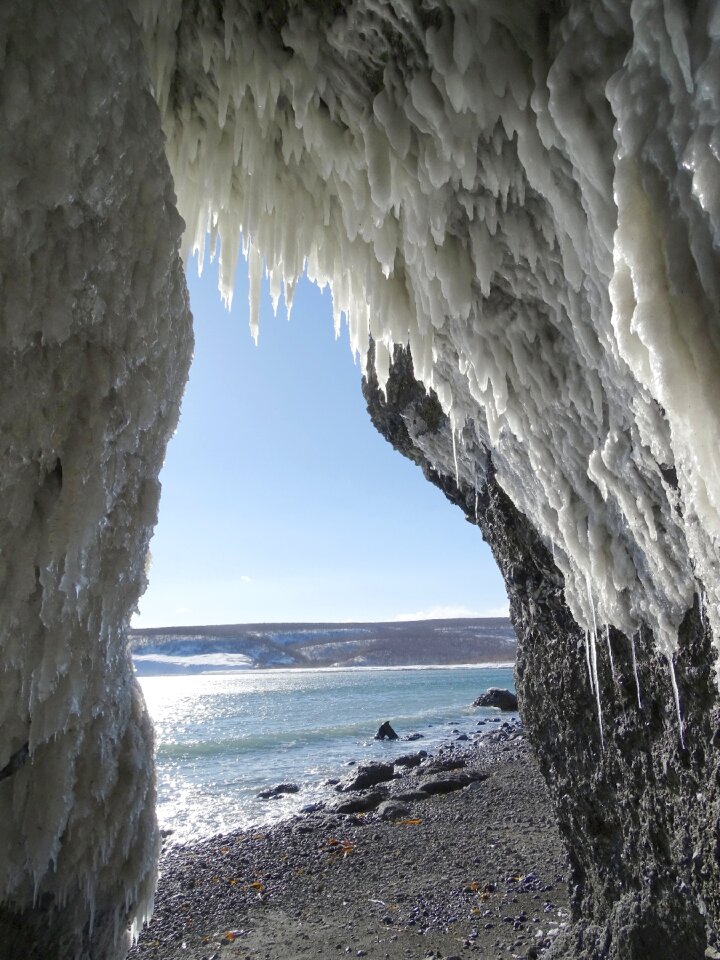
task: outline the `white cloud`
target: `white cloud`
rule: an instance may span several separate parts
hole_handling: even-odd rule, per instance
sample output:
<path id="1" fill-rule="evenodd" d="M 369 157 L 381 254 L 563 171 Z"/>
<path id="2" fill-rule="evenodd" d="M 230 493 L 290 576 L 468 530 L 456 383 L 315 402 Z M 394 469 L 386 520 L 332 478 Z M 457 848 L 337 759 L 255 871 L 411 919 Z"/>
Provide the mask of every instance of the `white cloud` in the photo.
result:
<path id="1" fill-rule="evenodd" d="M 461 606 L 435 606 L 411 613 L 401 613 L 392 618 L 393 622 L 438 619 L 485 618 L 507 617 L 509 613 L 507 603 L 502 606 L 483 610 L 476 610 Z"/>
<path id="2" fill-rule="evenodd" d="M 252 582 L 252 578 L 250 576 L 246 575 L 241 575 L 239 579 L 243 582 L 248 583 Z"/>

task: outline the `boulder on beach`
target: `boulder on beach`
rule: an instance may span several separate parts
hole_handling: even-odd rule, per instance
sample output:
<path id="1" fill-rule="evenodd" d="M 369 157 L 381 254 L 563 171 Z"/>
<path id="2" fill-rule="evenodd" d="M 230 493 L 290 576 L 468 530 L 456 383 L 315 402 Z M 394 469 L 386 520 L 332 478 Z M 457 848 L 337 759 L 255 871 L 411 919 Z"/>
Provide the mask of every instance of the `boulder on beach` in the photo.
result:
<path id="1" fill-rule="evenodd" d="M 483 707 L 492 707 L 497 708 L 503 711 L 518 711 L 518 702 L 516 694 L 509 690 L 495 687 L 490 687 L 487 691 L 476 699 L 473 705 Z"/>
<path id="2" fill-rule="evenodd" d="M 387 798 L 387 788 L 370 790 L 351 798 L 345 799 L 338 802 L 329 808 L 329 812 L 341 814 L 364 813 L 373 810 Z"/>
<path id="3" fill-rule="evenodd" d="M 416 741 L 424 738 L 424 735 L 418 732 L 414 732 L 401 738 L 403 741 L 410 742 Z"/>
<path id="4" fill-rule="evenodd" d="M 427 751 L 421 749 L 419 752 L 412 754 L 407 754 L 396 757 L 393 764 L 397 767 L 403 767 L 410 768 L 419 766 L 428 756 Z"/>
<path id="5" fill-rule="evenodd" d="M 374 738 L 377 740 L 398 740 L 399 738 L 397 734 L 392 727 L 389 721 L 385 721 L 379 728 Z"/>
<path id="6" fill-rule="evenodd" d="M 394 768 L 393 764 L 375 763 L 360 765 L 354 778 L 342 786 L 342 791 L 352 791 L 365 790 L 378 784 L 391 780 L 394 774 Z"/>
<path id="7" fill-rule="evenodd" d="M 395 799 L 389 799 L 384 801 L 378 806 L 376 811 L 381 819 L 391 821 L 401 819 L 410 815 L 410 808 Z"/>

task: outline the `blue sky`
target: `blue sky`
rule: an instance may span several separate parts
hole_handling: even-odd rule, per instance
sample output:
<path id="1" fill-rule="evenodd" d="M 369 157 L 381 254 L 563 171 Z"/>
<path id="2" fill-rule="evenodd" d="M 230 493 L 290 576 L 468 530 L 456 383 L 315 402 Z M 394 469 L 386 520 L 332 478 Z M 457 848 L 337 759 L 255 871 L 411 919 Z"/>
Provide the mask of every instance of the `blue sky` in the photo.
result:
<path id="1" fill-rule="evenodd" d="M 353 362 L 345 327 L 339 340 L 334 340 L 330 295 L 304 280 L 298 286 L 289 323 L 282 303 L 276 319 L 264 288 L 258 347 L 253 343 L 248 330 L 247 267 L 241 259 L 230 313 L 218 297 L 216 264 L 207 264 L 200 279 L 194 262 L 187 272 L 197 347 L 178 428 L 170 444 L 161 477 L 163 488 L 158 525 L 152 542 L 149 584 L 133 626 L 294 621 L 388 620 L 436 616 L 496 615 L 507 607 L 503 583 L 480 533 L 426 481 L 417 467 L 396 453 L 371 425 L 360 389 L 361 371 Z"/>

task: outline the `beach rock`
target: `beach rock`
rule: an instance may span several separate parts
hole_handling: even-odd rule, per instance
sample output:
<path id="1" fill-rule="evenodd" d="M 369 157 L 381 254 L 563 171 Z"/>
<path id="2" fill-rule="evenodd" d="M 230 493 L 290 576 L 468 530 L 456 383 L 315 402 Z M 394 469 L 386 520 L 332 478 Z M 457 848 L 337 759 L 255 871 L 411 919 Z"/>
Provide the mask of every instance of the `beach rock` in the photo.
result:
<path id="1" fill-rule="evenodd" d="M 401 802 L 414 802 L 422 800 L 426 800 L 429 796 L 429 794 L 419 789 L 417 790 L 411 790 L 399 792 L 395 795 L 394 799 Z"/>
<path id="2" fill-rule="evenodd" d="M 394 766 L 391 764 L 377 763 L 372 763 L 364 765 L 360 765 L 354 778 L 341 787 L 342 791 L 349 791 L 364 790 L 392 779 L 394 772 Z"/>
<path id="3" fill-rule="evenodd" d="M 382 740 L 386 739 L 391 740 L 399 740 L 398 734 L 397 734 L 392 727 L 389 721 L 385 721 L 379 728 L 374 738 L 377 740 Z"/>
<path id="4" fill-rule="evenodd" d="M 414 732 L 400 738 L 405 742 L 413 742 L 424 738 L 424 735 L 418 732 Z"/>
<path id="5" fill-rule="evenodd" d="M 447 793 L 462 789 L 472 781 L 465 775 L 438 777 L 425 782 L 420 786 L 420 790 L 428 795 L 434 795 Z"/>
<path id="6" fill-rule="evenodd" d="M 518 711 L 518 702 L 516 694 L 509 690 L 492 687 L 474 701 L 474 706 L 498 708 L 503 711 Z"/>
<path id="7" fill-rule="evenodd" d="M 387 790 L 384 789 L 380 790 L 371 790 L 359 795 L 339 802 L 328 808 L 327 813 L 348 814 L 366 812 L 373 810 L 387 797 Z"/>
<path id="8" fill-rule="evenodd" d="M 466 767 L 466 761 L 461 757 L 451 757 L 447 759 L 436 759 L 424 764 L 419 772 L 423 774 L 433 774 L 440 773 L 452 770 L 458 770 Z"/>
<path id="9" fill-rule="evenodd" d="M 298 793 L 300 789 L 299 785 L 292 783 L 281 783 L 272 788 L 258 793 L 257 796 L 260 799 L 274 799 L 284 794 L 293 794 Z"/>
<path id="10" fill-rule="evenodd" d="M 382 802 L 377 808 L 377 814 L 384 820 L 394 820 L 401 819 L 408 816 L 410 812 L 409 808 L 402 803 L 394 799 L 389 799 Z"/>
<path id="11" fill-rule="evenodd" d="M 427 751 L 421 749 L 418 753 L 402 755 L 394 759 L 394 765 L 400 767 L 411 768 L 419 766 L 428 756 Z"/>

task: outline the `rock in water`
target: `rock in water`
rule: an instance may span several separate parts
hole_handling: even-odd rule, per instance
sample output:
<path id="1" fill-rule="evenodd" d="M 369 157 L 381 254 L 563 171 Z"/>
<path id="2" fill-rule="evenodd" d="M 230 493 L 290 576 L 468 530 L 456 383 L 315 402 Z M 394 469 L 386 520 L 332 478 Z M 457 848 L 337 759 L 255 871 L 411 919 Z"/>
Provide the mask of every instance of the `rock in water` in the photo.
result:
<path id="1" fill-rule="evenodd" d="M 516 694 L 509 690 L 495 687 L 490 687 L 487 691 L 476 699 L 473 706 L 484 707 L 498 708 L 503 711 L 518 711 L 518 702 Z"/>
<path id="2" fill-rule="evenodd" d="M 389 721 L 385 721 L 379 728 L 374 738 L 377 740 L 382 740 L 386 739 L 391 740 L 399 740 L 398 734 L 397 734 L 392 727 Z"/>
<path id="3" fill-rule="evenodd" d="M 292 783 L 281 783 L 270 789 L 259 792 L 257 796 L 260 799 L 274 799 L 284 794 L 293 794 L 298 793 L 300 789 L 299 785 Z"/>

